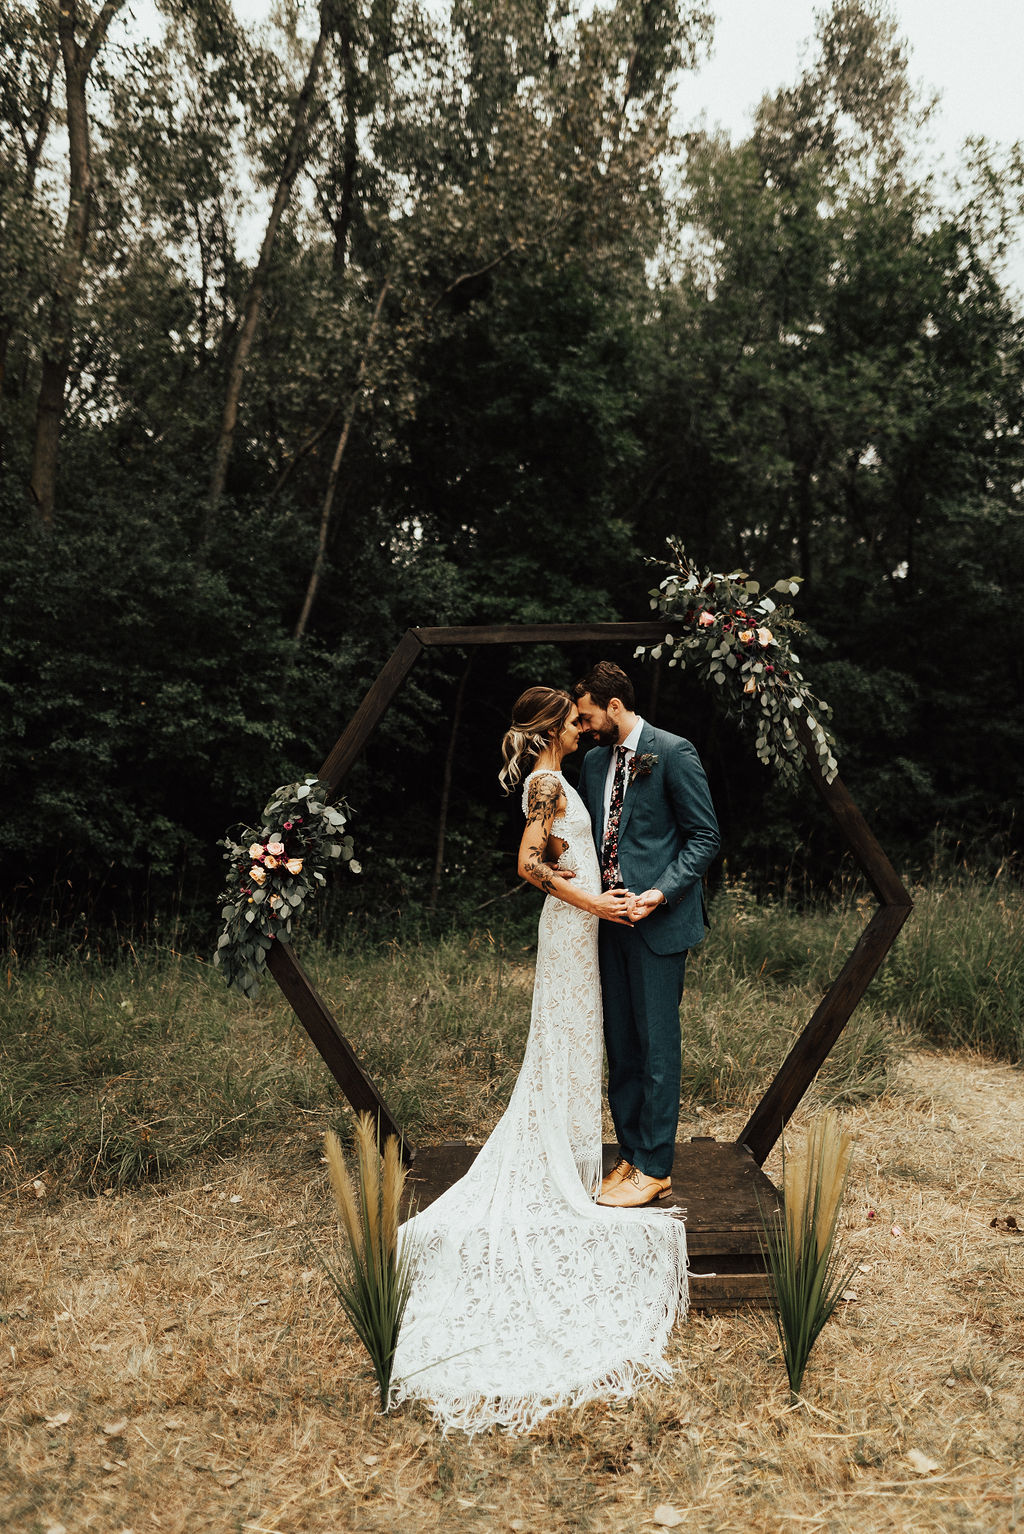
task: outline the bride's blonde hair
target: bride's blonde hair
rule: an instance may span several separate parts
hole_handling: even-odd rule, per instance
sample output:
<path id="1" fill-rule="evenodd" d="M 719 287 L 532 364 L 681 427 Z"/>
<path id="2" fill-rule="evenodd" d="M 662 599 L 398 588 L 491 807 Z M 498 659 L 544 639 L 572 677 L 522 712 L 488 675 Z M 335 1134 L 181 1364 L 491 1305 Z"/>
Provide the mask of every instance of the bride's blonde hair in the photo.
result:
<path id="1" fill-rule="evenodd" d="M 534 685 L 520 696 L 512 709 L 512 722 L 501 743 L 501 750 L 504 766 L 498 775 L 505 794 L 512 792 L 524 775 L 524 765 L 532 761 L 551 743 L 550 736 L 560 732 L 574 706 L 574 699 L 564 690 Z"/>

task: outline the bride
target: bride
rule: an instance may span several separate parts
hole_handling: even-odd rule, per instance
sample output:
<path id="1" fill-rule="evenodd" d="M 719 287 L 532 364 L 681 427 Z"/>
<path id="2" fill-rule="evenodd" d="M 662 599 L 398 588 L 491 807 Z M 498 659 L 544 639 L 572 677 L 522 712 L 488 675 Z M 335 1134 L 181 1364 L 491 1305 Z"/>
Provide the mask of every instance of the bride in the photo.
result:
<path id="1" fill-rule="evenodd" d="M 681 1221 L 660 1210 L 606 1208 L 594 1203 L 601 1177 L 601 1002 L 597 946 L 599 920 L 629 921 L 631 896 L 624 890 L 603 893 L 588 811 L 561 771 L 562 758 L 576 751 L 581 728 L 575 703 L 565 691 L 533 686 L 518 699 L 503 744 L 502 784 L 508 793 L 522 781 L 525 824 L 519 855 L 519 873 L 547 894 L 540 917 L 531 1023 L 524 1060 L 507 1109 L 466 1175 L 402 1228 L 402 1239 L 414 1241 L 415 1275 L 393 1367 L 393 1400 L 422 1399 L 443 1428 L 528 1430 L 552 1410 L 596 1398 L 626 1398 L 645 1377 L 669 1378 L 664 1353 L 673 1322 L 687 1304 L 685 1231 Z"/>

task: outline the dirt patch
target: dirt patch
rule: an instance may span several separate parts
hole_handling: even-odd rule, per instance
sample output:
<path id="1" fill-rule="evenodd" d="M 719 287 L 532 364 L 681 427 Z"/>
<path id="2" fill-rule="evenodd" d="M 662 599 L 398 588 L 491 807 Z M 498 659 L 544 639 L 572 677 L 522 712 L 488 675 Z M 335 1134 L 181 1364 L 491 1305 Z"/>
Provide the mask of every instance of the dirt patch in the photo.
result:
<path id="1" fill-rule="evenodd" d="M 333 1237 L 323 1169 L 314 1158 L 223 1163 L 205 1179 L 53 1207 L 31 1191 L 4 1206 L 0 1292 L 0 1525 L 12 1534 L 59 1529 L 199 1534 L 203 1531 L 337 1531 L 520 1530 L 535 1534 L 656 1530 L 655 1510 L 673 1508 L 690 1530 L 1007 1530 L 1024 1524 L 1024 1235 L 1006 1226 L 1009 1215 L 1024 1227 L 1024 1073 L 967 1056 L 912 1053 L 882 1100 L 843 1111 L 856 1145 L 842 1237 L 858 1264 L 853 1293 L 812 1353 L 803 1403 L 792 1407 L 769 1318 L 752 1312 L 690 1319 L 676 1329 L 673 1379 L 624 1404 L 559 1413 L 527 1438 L 440 1436 L 416 1406 L 385 1419 L 375 1414 L 372 1381 L 311 1251 Z M 746 1115 L 703 1113 L 686 1132 L 734 1136 Z"/>

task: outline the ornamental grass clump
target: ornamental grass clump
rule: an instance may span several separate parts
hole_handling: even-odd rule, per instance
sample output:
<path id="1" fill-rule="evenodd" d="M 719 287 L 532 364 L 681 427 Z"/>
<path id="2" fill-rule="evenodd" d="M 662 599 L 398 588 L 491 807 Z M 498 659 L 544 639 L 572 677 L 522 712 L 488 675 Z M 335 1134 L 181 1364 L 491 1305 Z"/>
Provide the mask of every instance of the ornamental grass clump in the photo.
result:
<path id="1" fill-rule="evenodd" d="M 325 1270 L 343 1308 L 369 1356 L 378 1387 L 382 1411 L 388 1411 L 395 1350 L 412 1284 L 412 1254 L 410 1242 L 399 1243 L 400 1209 L 406 1174 L 396 1137 L 388 1137 L 381 1162 L 373 1120 L 367 1112 L 356 1120 L 357 1177 L 353 1184 L 337 1135 L 331 1130 L 325 1136 L 325 1152 L 331 1184 L 348 1250 L 337 1265 L 321 1255 Z"/>
<path id="2" fill-rule="evenodd" d="M 765 1236 L 763 1243 L 775 1302 L 775 1320 L 793 1399 L 798 1395 L 811 1349 L 850 1280 L 854 1264 L 844 1262 L 836 1244 L 839 1214 L 853 1143 L 840 1128 L 836 1114 L 826 1112 L 812 1127 L 804 1158 L 785 1161 L 783 1179 L 784 1209 L 763 1217 Z"/>

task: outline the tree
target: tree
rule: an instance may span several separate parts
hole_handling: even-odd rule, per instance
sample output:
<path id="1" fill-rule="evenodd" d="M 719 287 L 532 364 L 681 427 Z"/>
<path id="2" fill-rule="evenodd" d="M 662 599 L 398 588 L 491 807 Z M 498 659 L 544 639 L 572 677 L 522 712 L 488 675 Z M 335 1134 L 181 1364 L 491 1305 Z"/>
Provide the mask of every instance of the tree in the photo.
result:
<path id="1" fill-rule="evenodd" d="M 935 610 L 959 609 L 960 569 L 980 599 L 980 572 L 970 544 L 987 545 L 993 526 L 1008 540 L 1005 580 L 989 578 L 986 610 L 1005 610 L 1016 587 L 1022 469 L 1021 322 L 998 279 L 999 244 L 980 237 L 987 220 L 999 234 L 1017 175 L 1013 163 L 989 166 L 988 193 L 974 189 L 970 206 L 949 207 L 929 178 L 914 171 L 912 147 L 922 112 L 908 86 L 905 53 L 883 6 L 843 0 L 820 20 L 819 51 L 795 86 L 761 102 L 750 139 L 735 145 L 701 134 L 690 140 L 687 170 L 688 249 L 662 290 L 662 326 L 650 334 L 649 462 L 640 488 L 642 543 L 651 549 L 672 532 L 707 559 L 765 574 L 794 570 L 806 580 L 800 610 L 817 631 L 803 646 L 818 654 L 823 693 L 832 675 L 844 766 L 859 800 L 887 817 L 891 839 L 919 840 L 922 823 L 979 824 L 987 798 L 956 744 L 963 721 L 977 719 L 978 697 L 1003 697 L 1007 670 L 969 642 L 939 645 L 941 664 L 920 638 Z M 1021 780 L 1006 749 L 1003 782 Z"/>
<path id="2" fill-rule="evenodd" d="M 95 14 L 74 0 L 59 0 L 45 6 L 49 22 L 55 29 L 63 65 L 68 153 L 68 202 L 62 249 L 57 258 L 48 296 L 46 331 L 42 347 L 30 484 L 31 493 L 43 528 L 53 527 L 58 449 L 76 321 L 76 303 L 81 285 L 89 238 L 94 196 L 88 84 L 91 71 L 106 42 L 111 23 L 126 0 L 106 0 Z"/>
<path id="3" fill-rule="evenodd" d="M 47 141 L 53 124 L 60 51 L 58 41 L 35 13 L 22 4 L 11 4 L 0 19 L 0 255 L 0 399 L 5 387 L 9 346 L 16 324 L 25 322 L 35 289 L 34 275 L 42 265 L 42 252 L 49 234 L 47 222 L 37 204 L 37 184 Z"/>
<path id="4" fill-rule="evenodd" d="M 259 257 L 245 296 L 242 317 L 229 368 L 222 420 L 216 446 L 208 498 L 210 513 L 215 510 L 223 492 L 232 449 L 244 377 L 262 307 L 279 227 L 305 154 L 315 94 L 328 37 L 337 23 L 335 0 L 321 0 L 319 8 L 319 31 L 311 52 L 302 86 L 295 99 L 285 145 L 278 172 L 273 201 L 261 245 Z"/>

